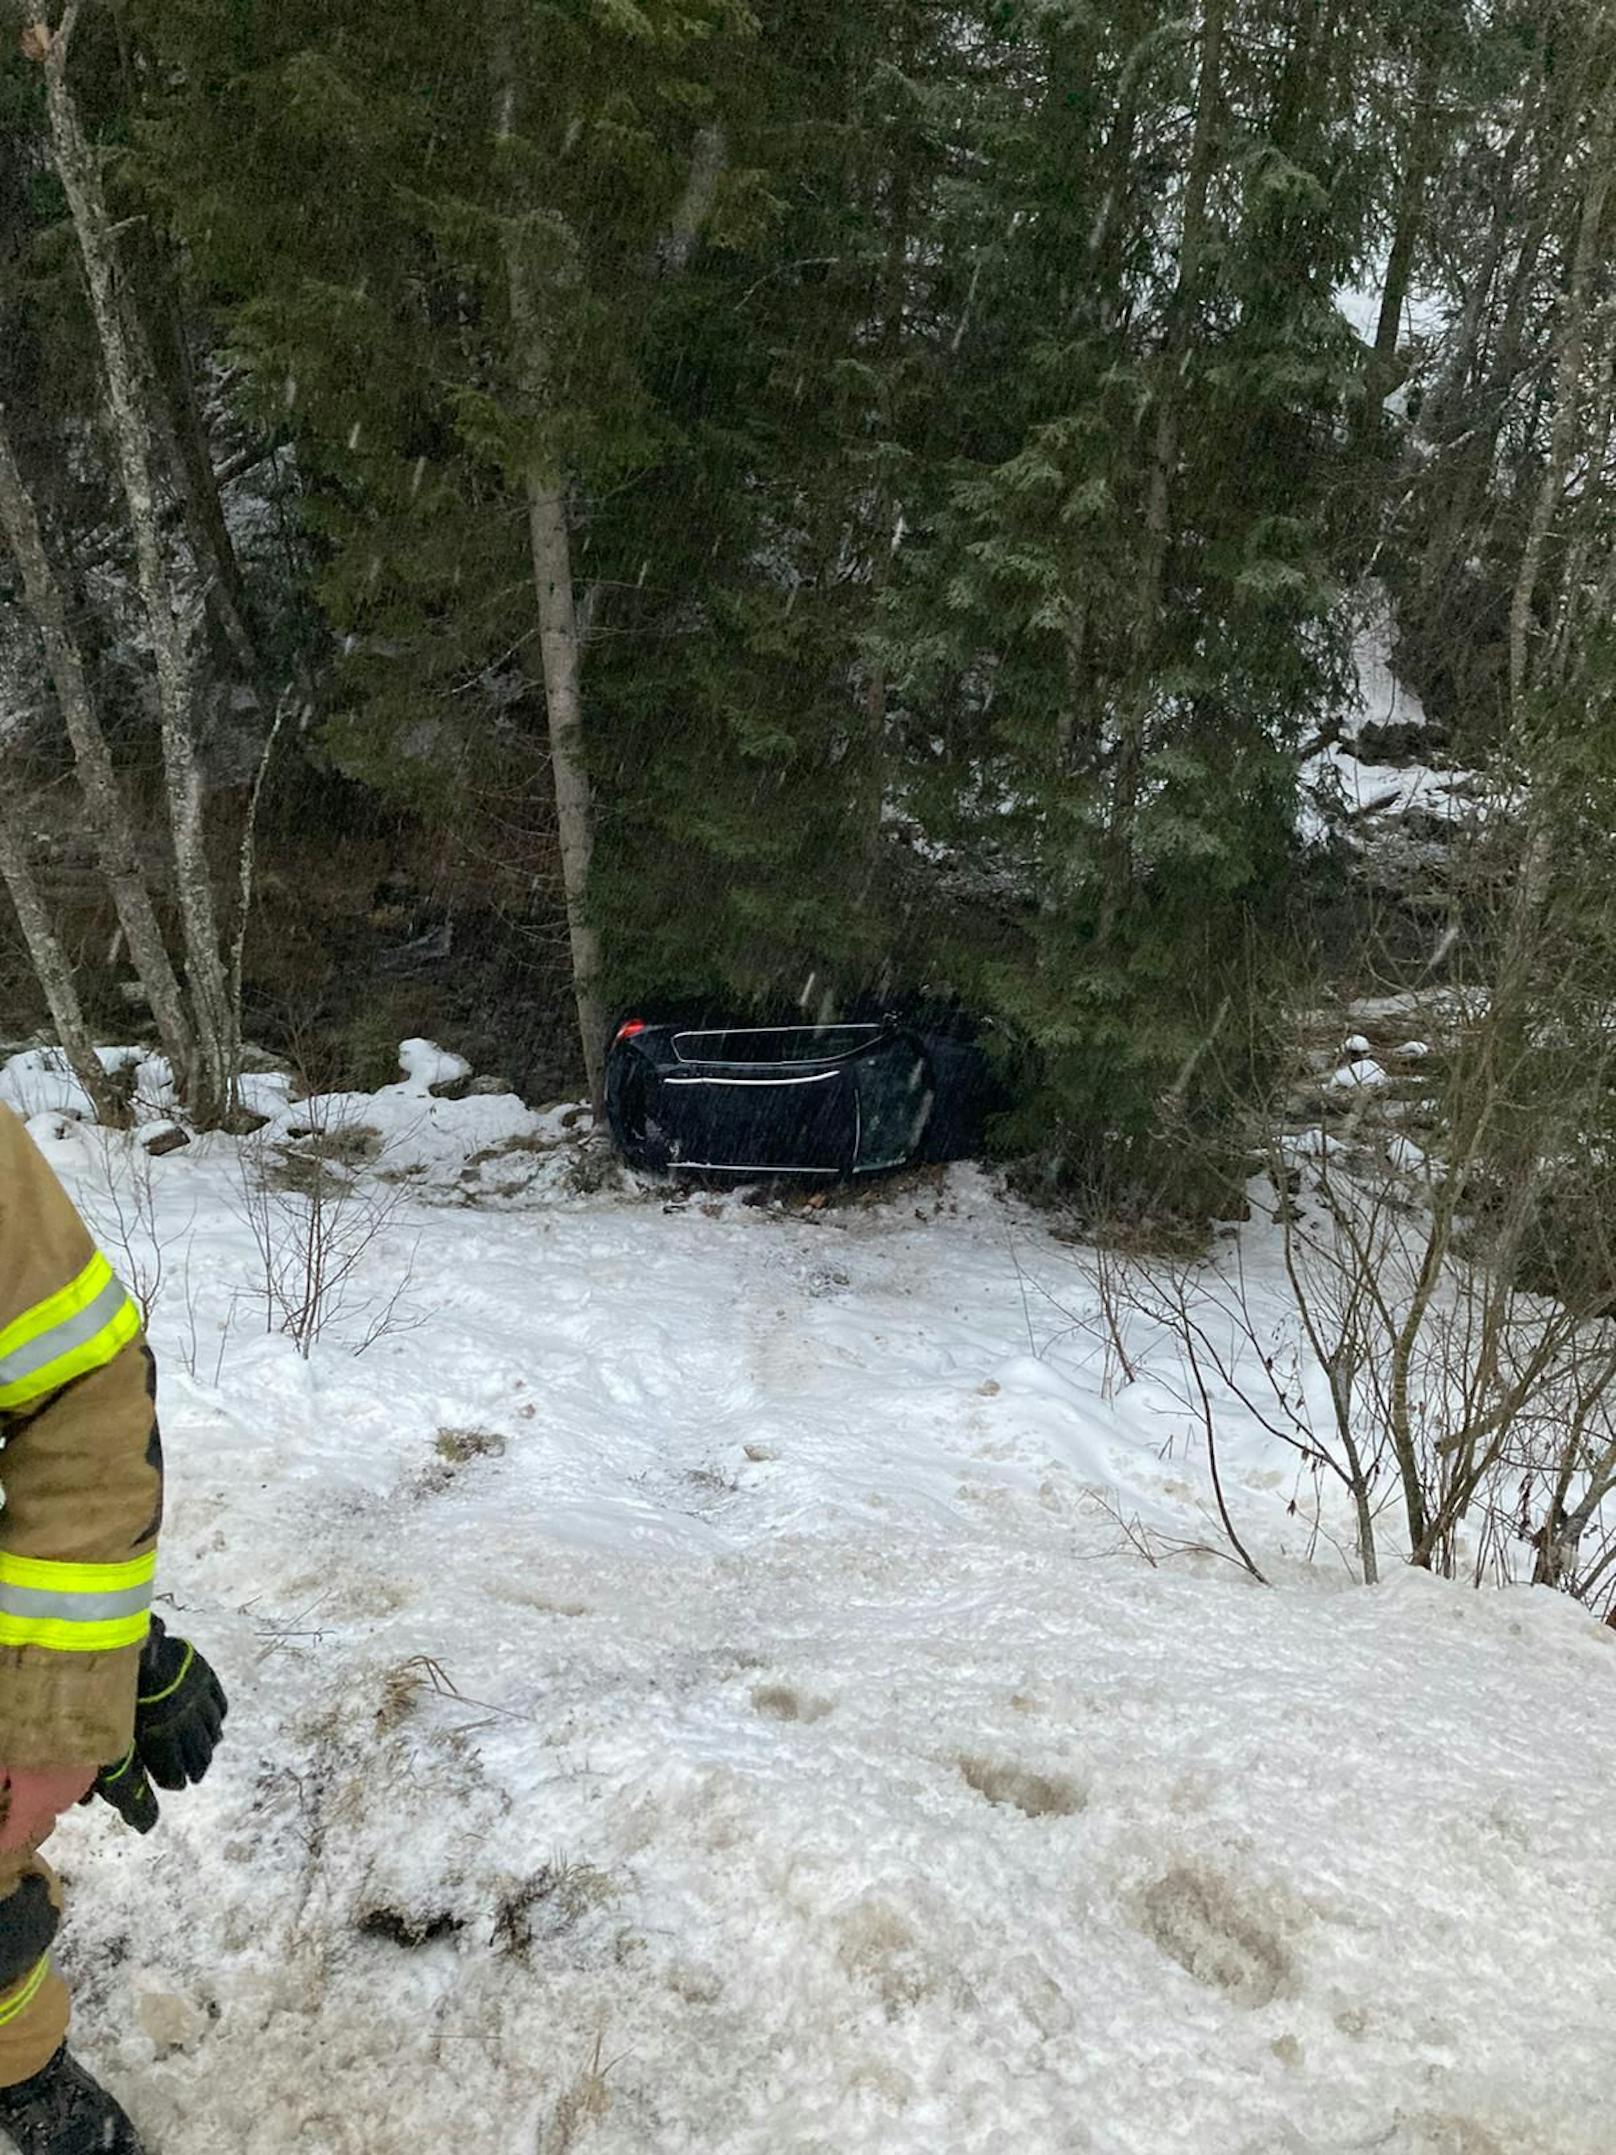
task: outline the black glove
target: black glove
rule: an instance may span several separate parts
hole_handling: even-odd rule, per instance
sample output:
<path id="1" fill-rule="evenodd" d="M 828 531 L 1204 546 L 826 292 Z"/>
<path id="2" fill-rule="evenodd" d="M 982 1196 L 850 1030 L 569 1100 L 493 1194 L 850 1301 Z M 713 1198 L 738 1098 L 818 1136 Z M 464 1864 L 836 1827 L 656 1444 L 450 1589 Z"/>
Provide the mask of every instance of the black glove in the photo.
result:
<path id="1" fill-rule="evenodd" d="M 161 1620 L 155 1619 L 141 1657 L 134 1743 L 137 1762 L 161 1788 L 173 1790 L 201 1781 L 209 1768 L 228 1709 L 225 1691 L 208 1661 L 185 1640 L 167 1635 Z"/>
<path id="2" fill-rule="evenodd" d="M 160 1803 L 132 1743 L 122 1762 L 102 1769 L 90 1791 L 81 1801 L 87 1804 L 97 1796 L 116 1809 L 127 1824 L 143 1835 L 158 1823 Z"/>

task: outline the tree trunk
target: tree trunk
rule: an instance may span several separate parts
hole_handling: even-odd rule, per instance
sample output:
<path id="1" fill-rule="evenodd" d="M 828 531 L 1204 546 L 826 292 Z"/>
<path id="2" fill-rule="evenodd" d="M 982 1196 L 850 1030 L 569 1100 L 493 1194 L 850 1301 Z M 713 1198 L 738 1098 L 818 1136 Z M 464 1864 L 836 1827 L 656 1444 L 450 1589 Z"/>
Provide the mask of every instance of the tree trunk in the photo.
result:
<path id="1" fill-rule="evenodd" d="M 582 644 L 577 622 L 568 515 L 564 488 L 547 468 L 534 467 L 527 479 L 529 539 L 536 595 L 559 840 L 577 1014 L 589 1095 L 597 1120 L 603 1111 L 606 1014 L 602 993 L 601 939 L 587 908 L 594 839 L 593 794 L 585 762 L 581 681 Z M 532 336 L 531 317 L 518 295 L 519 273 L 512 283 L 512 312 L 522 342 Z"/>
<path id="2" fill-rule="evenodd" d="M 1563 569 L 1557 580 L 1557 597 L 1553 622 L 1543 645 L 1540 677 L 1556 689 L 1563 689 L 1587 651 L 1588 639 L 1608 618 L 1608 599 L 1602 607 L 1594 596 L 1598 587 L 1592 570 L 1605 528 L 1603 485 L 1584 484 L 1569 517 Z M 1589 474 L 1606 474 L 1616 436 L 1616 349 L 1608 343 L 1600 355 L 1587 402 L 1587 447 L 1582 464 Z M 1606 554 L 1603 573 L 1608 576 L 1612 562 Z"/>
<path id="3" fill-rule="evenodd" d="M 1320 0 L 1296 0 L 1286 50 L 1268 130 L 1273 143 L 1288 155 L 1296 155 L 1301 146 L 1301 121 L 1311 92 L 1317 88 L 1315 58 L 1321 27 Z"/>
<path id="4" fill-rule="evenodd" d="M 161 545 L 151 421 L 144 405 L 135 356 L 117 295 L 112 231 L 95 158 L 86 139 L 67 77 L 67 61 L 80 0 L 69 0 L 43 55 L 52 148 L 80 248 L 105 373 L 111 429 L 133 534 L 139 586 L 153 646 L 162 732 L 165 781 L 196 1052 L 184 1076 L 192 1110 L 203 1122 L 224 1118 L 230 1111 L 239 1056 L 239 1017 L 232 1011 L 220 944 L 206 839 L 204 790 L 195 734 L 195 685 L 189 642 Z"/>
<path id="5" fill-rule="evenodd" d="M 1126 290 L 1123 208 L 1128 198 L 1136 151 L 1139 100 L 1143 69 L 1138 53 L 1131 55 L 1122 67 L 1114 107 L 1101 156 L 1103 183 L 1099 210 L 1085 241 L 1086 275 L 1079 304 L 1107 335 L 1115 331 L 1122 317 Z M 1065 127 L 1068 118 L 1062 93 L 1055 124 Z"/>
<path id="6" fill-rule="evenodd" d="M 108 1127 L 121 1127 L 128 1119 L 98 1058 L 78 998 L 71 965 L 51 923 L 32 869 L 25 838 L 14 818 L 10 800 L 0 798 L 0 875 L 10 895 L 34 973 L 45 997 L 57 1036 L 71 1069 L 90 1101 L 97 1121 Z"/>
<path id="7" fill-rule="evenodd" d="M 673 216 L 654 247 L 648 267 L 653 276 L 675 276 L 686 270 L 696 245 L 711 216 L 728 158 L 727 138 L 722 126 L 712 125 L 699 131 L 685 188 Z"/>
<path id="8" fill-rule="evenodd" d="M 100 868 L 106 879 L 134 968 L 166 1054 L 178 1076 L 190 1068 L 196 1052 L 184 1002 L 148 890 L 126 804 L 92 698 L 78 647 L 69 625 L 61 588 L 45 552 L 38 521 L 11 447 L 4 406 L 0 404 L 0 522 L 22 573 L 26 603 L 40 634 L 70 742 Z"/>
<path id="9" fill-rule="evenodd" d="M 1064 781 L 1073 775 L 1076 748 L 1080 738 L 1092 749 L 1092 700 L 1088 693 L 1089 678 L 1088 653 L 1089 608 L 1081 599 L 1069 607 L 1063 632 L 1065 695 L 1056 720 L 1055 775 Z"/>
<path id="10" fill-rule="evenodd" d="M 600 938 L 588 907 L 594 844 L 593 798 L 585 757 L 582 687 L 583 642 L 578 619 L 565 482 L 546 462 L 530 466 L 525 481 L 529 543 L 538 614 L 542 668 L 575 1001 L 589 1098 L 597 1121 L 604 1108 L 605 1012 Z M 509 227 L 504 242 L 508 295 L 520 390 L 532 416 L 542 410 L 548 385 L 549 359 L 518 230 Z"/>
<path id="11" fill-rule="evenodd" d="M 566 474 L 548 457 L 539 456 L 525 474 L 528 531 L 535 591 L 574 992 L 590 1099 L 597 1122 L 603 1114 L 607 1016 L 604 1000 L 601 941 L 588 902 L 595 836 L 593 798 L 587 767 L 582 674 L 584 643 L 577 600 Z M 541 304 L 524 251 L 519 206 L 503 225 L 502 244 L 518 396 L 530 420 L 542 417 L 552 393 L 552 366 Z M 713 206 L 728 154 L 724 131 L 713 125 L 698 134 L 688 180 L 667 228 L 644 265 L 648 276 L 676 275 L 685 269 Z M 497 137 L 503 144 L 515 134 L 518 88 L 507 14 L 496 0 L 489 17 Z"/>
<path id="12" fill-rule="evenodd" d="M 157 284 L 148 314 L 146 332 L 155 374 L 164 391 L 174 450 L 174 468 L 184 496 L 187 531 L 207 580 L 206 603 L 230 663 L 246 686 L 262 694 L 263 669 L 249 622 L 248 595 L 222 503 L 210 445 L 199 404 L 196 382 L 170 265 L 159 257 L 153 262 Z"/>
<path id="13" fill-rule="evenodd" d="M 1564 495 L 1577 445 L 1582 411 L 1589 322 L 1590 284 L 1598 261 L 1612 181 L 1611 158 L 1616 148 L 1616 81 L 1607 78 L 1599 97 L 1600 116 L 1589 151 L 1589 163 L 1562 320 L 1556 336 L 1554 409 L 1549 452 L 1534 507 L 1509 615 L 1509 677 L 1512 714 L 1519 721 L 1531 671 L 1528 646 L 1532 610 L 1539 585 L 1545 548 Z"/>
<path id="14" fill-rule="evenodd" d="M 1475 523 L 1485 514 L 1485 497 L 1496 472 L 1500 435 L 1522 372 L 1528 298 L 1548 232 L 1549 210 L 1541 205 L 1524 233 L 1511 275 L 1490 363 L 1479 387 L 1467 396 L 1460 353 L 1433 390 L 1432 410 L 1422 416 L 1421 433 L 1436 448 L 1428 469 L 1441 490 L 1442 508 L 1422 556 L 1419 572 L 1420 606 L 1426 614 L 1439 604 L 1452 572 L 1471 550 Z M 1478 276 L 1478 285 L 1491 289 L 1505 242 L 1516 227 L 1512 204 L 1500 203 L 1496 232 Z M 1484 305 L 1475 321 L 1470 360 L 1478 358 L 1487 317 Z M 1460 339 L 1471 332 L 1470 311 L 1467 307 Z"/>
<path id="15" fill-rule="evenodd" d="M 1365 429 L 1372 432 L 1380 423 L 1383 400 L 1398 386 L 1397 349 L 1431 182 L 1445 149 L 1435 110 L 1442 77 L 1444 52 L 1434 30 L 1422 58 L 1414 91 L 1410 141 L 1395 207 L 1393 237 L 1377 322 L 1365 415 Z"/>
<path id="16" fill-rule="evenodd" d="M 1430 618 L 1441 606 L 1450 578 L 1471 549 L 1473 529 L 1494 474 L 1504 422 L 1521 375 L 1530 298 L 1551 224 L 1558 186 L 1579 139 L 1576 98 L 1545 73 L 1538 78 L 1496 160 L 1498 187 L 1487 240 L 1463 314 L 1452 356 L 1434 384 L 1421 415 L 1419 433 L 1435 452 L 1427 462 L 1427 483 L 1438 487 L 1441 505 L 1418 567 L 1419 611 Z M 1485 369 L 1481 364 L 1493 318 L 1492 298 L 1511 242 L 1517 243 Z M 1537 171 L 1523 192 L 1516 187 L 1524 153 L 1538 144 Z M 1568 124 L 1558 100 L 1568 95 L 1574 117 Z"/>
<path id="17" fill-rule="evenodd" d="M 258 821 L 262 795 L 279 735 L 287 715 L 288 703 L 283 696 L 267 734 L 254 777 L 238 850 L 237 871 L 237 910 L 230 950 L 230 993 L 233 1010 L 239 1012 L 242 1008 L 244 960 L 256 879 Z"/>
<path id="18" fill-rule="evenodd" d="M 534 460 L 525 476 L 529 545 L 536 598 L 563 886 L 580 1042 L 590 1100 L 597 1122 L 603 1112 L 606 1017 L 600 937 L 588 905 L 594 846 L 593 801 L 585 754 L 582 687 L 583 640 L 578 616 L 565 477 L 547 458 Z M 551 358 L 517 214 L 504 221 L 502 244 L 517 391 L 529 419 L 541 417 L 551 392 Z M 490 16 L 497 138 L 508 142 L 515 133 L 516 79 L 506 19 L 497 3 Z"/>

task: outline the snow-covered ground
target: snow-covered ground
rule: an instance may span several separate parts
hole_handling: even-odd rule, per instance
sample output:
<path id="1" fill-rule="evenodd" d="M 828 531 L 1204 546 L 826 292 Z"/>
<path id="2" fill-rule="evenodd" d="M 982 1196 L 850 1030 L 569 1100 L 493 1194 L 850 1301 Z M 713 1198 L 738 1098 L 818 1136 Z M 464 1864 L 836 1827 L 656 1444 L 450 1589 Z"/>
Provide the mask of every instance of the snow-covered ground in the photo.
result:
<path id="1" fill-rule="evenodd" d="M 1380 841 L 1410 820 L 1434 830 L 1458 825 L 1486 811 L 1473 772 L 1442 768 L 1417 756 L 1392 764 L 1378 764 L 1366 750 L 1363 737 L 1366 728 L 1394 728 L 1418 737 L 1429 724 L 1419 697 L 1395 672 L 1392 655 L 1393 625 L 1385 594 L 1373 589 L 1359 598 L 1360 618 L 1353 639 L 1354 693 L 1339 738 L 1327 741 L 1306 758 L 1301 771 L 1300 832 L 1311 843 L 1343 828 L 1355 845 Z"/>
<path id="2" fill-rule="evenodd" d="M 165 2155 L 416 2155 L 428 2149 L 607 2155 L 1610 2155 L 1616 2046 L 1616 1637 L 1559 1597 L 1523 1589 L 1480 1593 L 1404 1572 L 1366 1592 L 1314 1531 L 1288 1463 L 1231 1412 L 1223 1462 L 1233 1507 L 1274 1586 L 1215 1554 L 1204 1457 L 1173 1389 L 1148 1373 L 1119 1387 L 1078 1258 L 971 1169 L 816 1214 L 624 1188 L 577 1195 L 562 1121 L 502 1099 L 433 1100 L 425 1062 L 397 1090 L 333 1112 L 384 1179 L 345 1309 L 307 1357 L 266 1325 L 241 1146 L 213 1137 L 157 1161 L 45 1111 L 34 1127 L 121 1265 L 153 1291 L 172 1497 L 162 1573 L 172 1621 L 219 1661 L 234 1705 L 217 1771 L 142 1843 L 102 1811 L 69 1818 L 55 1846 L 73 1893 L 67 1948 L 82 2043 Z M 260 1103 L 285 1131 L 310 1121 L 267 1082 Z"/>

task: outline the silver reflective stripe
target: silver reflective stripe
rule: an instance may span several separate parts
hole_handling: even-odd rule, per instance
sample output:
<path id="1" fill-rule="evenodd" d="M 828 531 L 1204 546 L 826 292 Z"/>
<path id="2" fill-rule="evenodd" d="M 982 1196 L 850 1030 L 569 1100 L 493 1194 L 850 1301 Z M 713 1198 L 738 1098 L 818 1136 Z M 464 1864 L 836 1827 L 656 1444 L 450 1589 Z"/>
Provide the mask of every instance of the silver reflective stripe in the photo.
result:
<path id="1" fill-rule="evenodd" d="M 693 1087 L 702 1086 L 738 1089 L 811 1085 L 840 1081 L 842 1073 L 836 1069 L 799 1077 L 767 1078 L 703 1076 L 685 1077 L 669 1076 L 662 1081 L 669 1086 Z"/>
<path id="2" fill-rule="evenodd" d="M 127 1298 L 121 1283 L 113 1276 L 85 1308 L 0 1359 L 0 1391 L 27 1380 L 54 1361 L 91 1341 L 117 1317 Z"/>
<path id="3" fill-rule="evenodd" d="M 152 1581 L 138 1586 L 105 1593 L 67 1592 L 63 1593 L 0 1583 L 0 1615 L 26 1619 L 50 1619 L 88 1623 L 108 1621 L 140 1615 L 151 1606 L 154 1591 Z"/>
<path id="4" fill-rule="evenodd" d="M 718 1163 L 679 1159 L 669 1163 L 673 1171 L 705 1172 L 750 1175 L 813 1175 L 838 1176 L 843 1171 L 835 1167 L 817 1167 L 753 1165 L 738 1165 L 734 1163 Z"/>

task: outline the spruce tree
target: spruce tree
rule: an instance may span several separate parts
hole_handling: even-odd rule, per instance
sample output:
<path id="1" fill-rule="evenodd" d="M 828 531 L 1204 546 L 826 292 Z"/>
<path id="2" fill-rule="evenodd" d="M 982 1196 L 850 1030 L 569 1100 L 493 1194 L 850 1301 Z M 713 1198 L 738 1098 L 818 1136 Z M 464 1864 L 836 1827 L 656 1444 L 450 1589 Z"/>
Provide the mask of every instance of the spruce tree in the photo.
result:
<path id="1" fill-rule="evenodd" d="M 1255 17 L 1213 1 L 1187 22 L 1138 7 L 1020 13 L 1037 59 L 1002 100 L 987 188 L 1007 226 L 961 358 L 992 397 L 969 401 L 950 496 L 914 544 L 895 626 L 919 736 L 941 744 L 914 798 L 940 839 L 1005 894 L 1004 940 L 982 965 L 987 991 L 1039 1048 L 1045 1084 L 1030 1108 L 1066 1168 L 1142 1182 L 1166 1172 L 1154 1140 L 1170 1124 L 1191 1159 L 1264 1048 L 1261 948 L 1272 942 L 1291 864 L 1296 756 L 1305 732 L 1345 694 L 1343 583 L 1357 538 L 1341 513 L 1365 356 L 1334 305 L 1335 288 L 1364 267 L 1377 175 L 1353 124 L 1362 47 L 1328 10 L 1299 8 L 1281 39 L 1255 37 Z"/>

